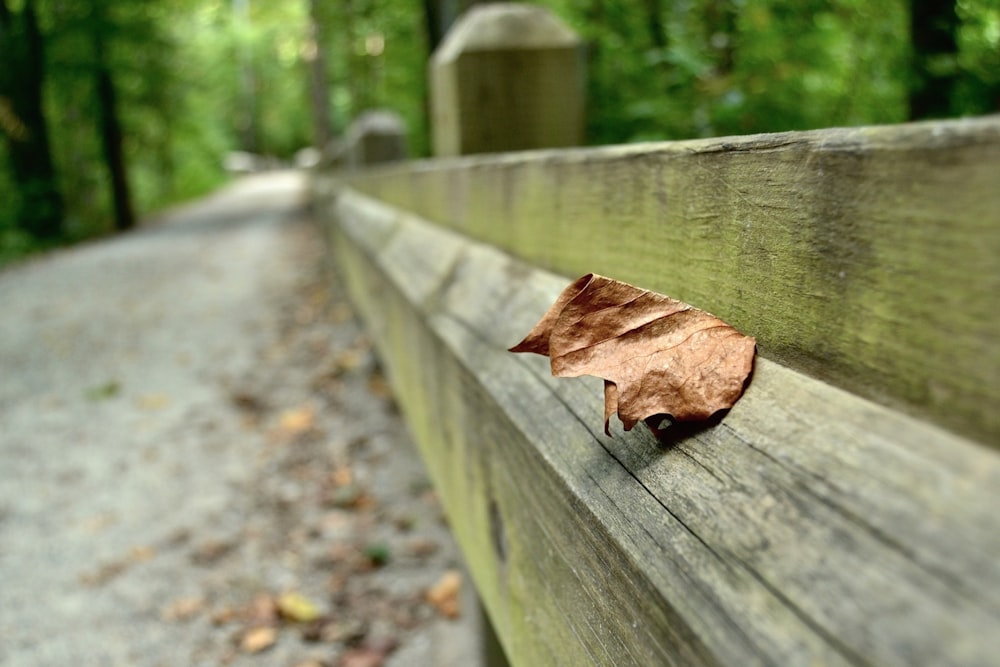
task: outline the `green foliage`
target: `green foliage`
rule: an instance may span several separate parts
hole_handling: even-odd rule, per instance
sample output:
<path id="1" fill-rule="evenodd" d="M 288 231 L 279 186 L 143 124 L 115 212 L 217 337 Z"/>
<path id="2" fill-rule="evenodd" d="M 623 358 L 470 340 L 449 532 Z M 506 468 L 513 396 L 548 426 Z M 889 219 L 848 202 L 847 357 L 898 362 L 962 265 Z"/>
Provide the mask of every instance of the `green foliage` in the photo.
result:
<path id="1" fill-rule="evenodd" d="M 0 141 L 0 268 L 30 254 L 52 248 L 54 244 L 51 240 L 42 241 L 34 238 L 26 231 L 18 227 L 16 216 L 16 208 L 13 204 L 17 199 L 19 195 L 6 167 L 7 163 L 6 147 L 4 142 Z"/>
<path id="2" fill-rule="evenodd" d="M 70 240 L 112 231 L 108 175 L 101 159 L 93 75 L 95 33 L 104 40 L 117 91 L 133 198 L 140 215 L 211 189 L 227 178 L 222 166 L 227 151 L 246 149 L 286 159 L 311 142 L 313 129 L 306 74 L 310 49 L 308 0 L 246 1 L 249 13 L 241 17 L 233 0 L 133 0 L 111 4 L 97 0 L 36 0 L 45 40 L 47 66 L 46 107 L 55 160 L 68 213 L 65 227 Z M 589 142 L 599 144 L 904 121 L 908 114 L 909 4 L 901 0 L 873 3 L 862 0 L 668 0 L 540 0 L 580 32 L 588 46 Z M 422 4 L 406 0 L 320 0 L 318 6 L 322 53 L 326 57 L 328 93 L 334 130 L 339 133 L 362 111 L 380 106 L 398 112 L 409 125 L 411 154 L 427 152 L 426 91 L 427 41 Z M 995 112 L 1000 108 L 1000 1 L 958 0 L 958 55 L 937 64 L 957 72 L 958 81 L 951 106 L 955 115 Z M 31 249 L 35 242 L 16 226 L 11 206 L 0 206 L 0 260 Z M 0 141 L 0 202 L 17 199 Z M 7 0 L 17 10 L 24 3 Z"/>
<path id="3" fill-rule="evenodd" d="M 960 73 L 959 81 L 952 105 L 957 114 L 982 114 L 1000 111 L 1000 0 L 961 0 L 956 4 L 961 25 L 958 34 L 959 53 L 957 66 Z"/>
<path id="4" fill-rule="evenodd" d="M 653 139 L 671 139 L 903 121 L 906 116 L 907 13 L 903 2 L 869 3 L 858 0 L 811 1 L 781 0 L 742 2 L 735 0 L 627 3 L 595 0 L 585 3 L 550 0 L 550 4 L 587 39 L 590 53 L 591 140 L 595 143 L 614 143 Z M 658 45 L 651 30 L 654 17 L 664 29 Z"/>
<path id="5" fill-rule="evenodd" d="M 410 0 L 346 0 L 342 2 L 324 4 L 322 18 L 326 38 L 334 124 L 335 130 L 342 132 L 352 120 L 365 110 L 376 108 L 387 108 L 401 115 L 408 126 L 411 152 L 416 155 L 426 154 L 428 144 L 425 111 L 427 50 L 421 5 Z"/>

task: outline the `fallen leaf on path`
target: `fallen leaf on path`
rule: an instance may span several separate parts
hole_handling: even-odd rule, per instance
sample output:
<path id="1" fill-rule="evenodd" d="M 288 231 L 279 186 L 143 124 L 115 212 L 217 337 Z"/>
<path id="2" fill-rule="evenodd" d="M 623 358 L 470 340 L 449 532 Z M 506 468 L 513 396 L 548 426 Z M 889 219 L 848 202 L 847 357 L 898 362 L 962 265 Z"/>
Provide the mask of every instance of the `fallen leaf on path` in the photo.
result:
<path id="1" fill-rule="evenodd" d="M 193 549 L 190 558 L 192 563 L 203 566 L 210 565 L 221 559 L 233 551 L 237 546 L 236 541 L 212 538 L 202 543 Z"/>
<path id="2" fill-rule="evenodd" d="M 170 403 L 170 396 L 160 393 L 153 393 L 140 396 L 136 400 L 137 406 L 142 409 L 152 411 L 161 410 L 167 407 Z"/>
<path id="3" fill-rule="evenodd" d="M 427 591 L 425 597 L 428 602 L 436 608 L 439 613 L 448 618 L 455 619 L 460 616 L 460 602 L 459 598 L 462 582 L 462 574 L 456 570 L 449 570 Z"/>
<path id="4" fill-rule="evenodd" d="M 364 548 L 363 552 L 366 560 L 369 565 L 374 568 L 382 567 L 388 564 L 391 559 L 391 552 L 390 547 L 385 543 L 381 542 L 377 542 L 368 545 Z"/>
<path id="5" fill-rule="evenodd" d="M 293 592 L 286 592 L 277 599 L 276 604 L 279 614 L 284 618 L 291 621 L 303 623 L 313 621 L 319 618 L 321 614 L 319 609 L 316 604 L 301 594 Z"/>
<path id="6" fill-rule="evenodd" d="M 146 562 L 154 558 L 156 554 L 155 550 L 147 546 L 134 546 L 129 551 L 127 555 L 114 561 L 101 564 L 96 571 L 79 575 L 80 582 L 88 586 L 101 586 L 118 577 L 134 565 Z"/>
<path id="7" fill-rule="evenodd" d="M 311 430 L 315 427 L 315 409 L 311 406 L 307 405 L 295 409 L 287 410 L 280 415 L 278 427 L 281 435 L 289 439 L 294 438 Z"/>
<path id="8" fill-rule="evenodd" d="M 278 609 L 276 601 L 270 594 L 262 593 L 254 597 L 244 610 L 244 616 L 248 623 L 255 626 L 275 625 L 278 621 Z"/>
<path id="9" fill-rule="evenodd" d="M 127 571 L 131 564 L 126 561 L 120 560 L 100 565 L 94 572 L 80 574 L 79 579 L 82 584 L 93 587 L 104 585 Z"/>
<path id="10" fill-rule="evenodd" d="M 394 395 L 391 385 L 382 373 L 376 371 L 369 377 L 368 384 L 368 390 L 375 396 L 387 400 L 392 399 Z"/>
<path id="11" fill-rule="evenodd" d="M 397 641 L 390 639 L 368 642 L 364 645 L 347 651 L 340 659 L 339 667 L 379 667 L 384 664 L 386 658 L 397 648 Z"/>
<path id="12" fill-rule="evenodd" d="M 102 531 L 117 521 L 117 517 L 115 515 L 108 513 L 104 513 L 88 518 L 84 523 L 84 529 L 89 533 L 93 534 Z"/>
<path id="13" fill-rule="evenodd" d="M 260 397 L 248 391 L 236 391 L 231 394 L 230 399 L 235 407 L 237 407 L 240 411 L 256 415 L 266 410 L 266 402 Z"/>
<path id="14" fill-rule="evenodd" d="M 728 408 L 740 398 L 753 365 L 755 341 L 714 316 L 675 299 L 594 274 L 587 274 L 568 286 L 525 339 L 510 350 L 514 352 L 532 352 L 550 357 L 552 374 L 558 377 L 596 376 L 605 379 L 605 432 L 610 435 L 609 418 L 617 412 L 627 432 L 640 420 L 666 413 L 676 421 L 703 421 Z"/>
<path id="15" fill-rule="evenodd" d="M 342 301 L 335 304 L 331 309 L 330 316 L 332 323 L 337 324 L 342 324 L 351 320 L 354 318 L 354 313 L 352 307 L 347 303 Z"/>
<path id="16" fill-rule="evenodd" d="M 243 636 L 240 642 L 240 648 L 247 653 L 258 653 L 274 645 L 277 640 L 277 631 L 274 627 L 255 627 L 246 632 Z"/>
<path id="17" fill-rule="evenodd" d="M 434 554 L 440 549 L 440 544 L 432 539 L 424 538 L 413 538 L 407 543 L 406 548 L 407 552 L 411 555 L 418 558 L 425 558 Z"/>
<path id="18" fill-rule="evenodd" d="M 375 504 L 375 498 L 362 487 L 356 483 L 352 483 L 345 486 L 330 487 L 323 490 L 321 501 L 324 506 L 358 510 L 371 509 Z"/>
<path id="19" fill-rule="evenodd" d="M 359 619 L 345 619 L 337 621 L 330 620 L 320 621 L 313 626 L 306 627 L 309 634 L 302 637 L 308 641 L 318 641 L 328 643 L 337 643 L 341 642 L 348 643 L 356 642 L 362 639 L 367 631 L 366 623 Z"/>
<path id="20" fill-rule="evenodd" d="M 295 667 L 326 667 L 325 663 L 318 659 L 306 659 L 306 660 L 295 664 Z"/>
<path id="21" fill-rule="evenodd" d="M 213 612 L 210 617 L 211 623 L 216 626 L 221 626 L 237 620 L 240 615 L 239 610 L 230 606 L 226 606 Z"/>
<path id="22" fill-rule="evenodd" d="M 334 361 L 333 373 L 339 375 L 356 370 L 364 364 L 366 357 L 366 351 L 354 349 L 348 349 L 341 352 Z"/>
<path id="23" fill-rule="evenodd" d="M 146 546 L 133 546 L 129 555 L 130 559 L 134 562 L 145 562 L 153 559 L 156 555 L 156 551 L 152 547 Z"/>
<path id="24" fill-rule="evenodd" d="M 84 393 L 87 400 L 96 401 L 106 400 L 113 398 L 119 394 L 121 390 L 121 384 L 117 381 L 109 381 L 107 383 L 86 389 Z"/>
<path id="25" fill-rule="evenodd" d="M 342 656 L 339 663 L 339 667 L 380 667 L 384 662 L 386 656 L 376 651 L 369 649 L 362 648 L 360 649 L 351 649 Z"/>
<path id="26" fill-rule="evenodd" d="M 347 465 L 339 465 L 333 472 L 330 477 L 331 481 L 335 486 L 339 487 L 351 485 L 354 479 L 354 475 L 351 467 Z"/>
<path id="27" fill-rule="evenodd" d="M 166 621 L 184 621 L 193 617 L 205 609 L 205 600 L 201 597 L 186 597 L 177 599 L 170 603 L 161 613 L 161 618 Z"/>

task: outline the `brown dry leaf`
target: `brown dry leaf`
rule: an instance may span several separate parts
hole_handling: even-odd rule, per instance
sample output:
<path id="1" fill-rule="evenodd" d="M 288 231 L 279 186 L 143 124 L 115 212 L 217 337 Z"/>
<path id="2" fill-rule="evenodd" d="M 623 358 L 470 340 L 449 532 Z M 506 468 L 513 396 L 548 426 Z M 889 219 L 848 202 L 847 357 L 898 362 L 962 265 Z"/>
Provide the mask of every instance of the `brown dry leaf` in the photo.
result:
<path id="1" fill-rule="evenodd" d="M 418 558 L 427 558 L 440 550 L 440 544 L 432 539 L 418 537 L 410 540 L 406 545 L 406 551 L 411 555 Z"/>
<path id="2" fill-rule="evenodd" d="M 328 643 L 345 643 L 352 644 L 361 640 L 368 630 L 365 622 L 355 618 L 335 621 L 320 621 L 316 631 L 317 641 Z"/>
<path id="3" fill-rule="evenodd" d="M 213 612 L 210 617 L 211 623 L 216 626 L 222 626 L 238 619 L 240 615 L 240 611 L 233 607 L 226 606 Z"/>
<path id="4" fill-rule="evenodd" d="M 167 395 L 162 393 L 152 393 L 139 396 L 136 400 L 136 403 L 139 408 L 148 411 L 156 411 L 161 410 L 169 406 L 171 398 Z"/>
<path id="5" fill-rule="evenodd" d="M 349 304 L 345 302 L 339 302 L 333 306 L 330 313 L 330 317 L 333 324 L 342 324 L 354 318 L 353 310 Z"/>
<path id="6" fill-rule="evenodd" d="M 514 352 L 532 352 L 551 357 L 552 375 L 559 377 L 597 376 L 605 379 L 605 430 L 610 436 L 609 423 L 611 415 L 617 413 L 627 432 L 640 420 L 665 413 L 677 421 L 705 420 L 739 400 L 753 365 L 755 341 L 714 316 L 675 299 L 594 274 L 586 274 L 567 287 L 524 340 L 510 350 Z"/>
<path id="7" fill-rule="evenodd" d="M 79 577 L 81 583 L 87 586 L 101 586 L 109 582 L 127 571 L 131 564 L 127 561 L 119 560 L 100 565 L 94 572 L 81 574 Z"/>
<path id="8" fill-rule="evenodd" d="M 334 374 L 339 375 L 356 370 L 361 367 L 365 360 L 364 352 L 353 349 L 348 349 L 341 352 L 334 361 Z"/>
<path id="9" fill-rule="evenodd" d="M 339 465 L 331 475 L 331 480 L 334 485 L 338 487 L 348 486 L 352 484 L 354 479 L 352 468 L 347 465 Z"/>
<path id="10" fill-rule="evenodd" d="M 301 662 L 295 664 L 295 667 L 325 667 L 325 663 L 319 659 L 313 658 L 309 658 Z"/>
<path id="11" fill-rule="evenodd" d="M 117 517 L 113 514 L 108 513 L 104 513 L 88 518 L 84 523 L 84 529 L 89 533 L 94 534 L 102 531 L 117 521 Z"/>
<path id="12" fill-rule="evenodd" d="M 387 400 L 393 398 L 393 390 L 390 384 L 383 374 L 376 371 L 369 377 L 368 384 L 368 389 L 374 396 Z"/>
<path id="13" fill-rule="evenodd" d="M 296 409 L 287 410 L 281 414 L 279 422 L 279 429 L 287 436 L 292 437 L 300 435 L 312 429 L 315 424 L 315 409 L 311 406 L 307 405 Z"/>
<path id="14" fill-rule="evenodd" d="M 146 562 L 152 559 L 156 556 L 156 551 L 152 547 L 146 546 L 133 546 L 129 554 L 130 560 L 137 563 Z"/>
<path id="15" fill-rule="evenodd" d="M 231 394 L 230 399 L 234 406 L 243 412 L 253 415 L 257 415 L 266 410 L 266 404 L 262 398 L 248 391 L 241 391 L 235 391 Z"/>
<path id="16" fill-rule="evenodd" d="M 337 666 L 341 667 L 381 667 L 389 655 L 395 651 L 398 646 L 398 642 L 394 637 L 385 636 L 381 637 L 368 637 L 363 644 L 350 649 L 342 656 Z"/>
<path id="17" fill-rule="evenodd" d="M 462 574 L 456 570 L 449 570 L 427 591 L 425 597 L 443 616 L 453 619 L 460 617 L 460 601 L 459 597 L 462 583 Z"/>
<path id="18" fill-rule="evenodd" d="M 377 650 L 362 647 L 348 650 L 340 659 L 339 667 L 379 667 L 384 664 L 386 658 L 386 654 Z"/>
<path id="19" fill-rule="evenodd" d="M 192 563 L 203 566 L 212 565 L 230 553 L 238 546 L 235 541 L 212 538 L 195 547 L 190 556 Z"/>
<path id="20" fill-rule="evenodd" d="M 204 610 L 206 604 L 204 598 L 200 597 L 183 597 L 175 600 L 162 610 L 161 614 L 161 618 L 166 621 L 184 621 L 192 618 Z"/>
<path id="21" fill-rule="evenodd" d="M 244 634 L 240 642 L 240 648 L 247 653 L 258 653 L 274 645 L 277 640 L 277 631 L 274 627 L 265 626 L 251 629 Z"/>
<path id="22" fill-rule="evenodd" d="M 270 594 L 264 593 L 260 593 L 253 598 L 242 610 L 242 615 L 249 624 L 256 626 L 275 625 L 278 621 L 278 609 L 276 600 Z"/>

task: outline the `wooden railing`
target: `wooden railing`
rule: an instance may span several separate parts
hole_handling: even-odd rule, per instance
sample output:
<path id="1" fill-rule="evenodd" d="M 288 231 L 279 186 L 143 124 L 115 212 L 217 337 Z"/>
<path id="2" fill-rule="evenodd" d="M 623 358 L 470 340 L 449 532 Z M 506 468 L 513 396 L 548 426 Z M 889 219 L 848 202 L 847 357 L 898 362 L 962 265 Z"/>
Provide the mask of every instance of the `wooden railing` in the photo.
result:
<path id="1" fill-rule="evenodd" d="M 341 274 L 374 338 L 496 632 L 513 665 L 823 664 L 988 665 L 1000 656 L 1000 351 L 1000 117 L 968 120 L 588 149 L 565 149 L 446 158 L 316 174 L 315 191 Z M 641 429 L 604 435 L 601 380 L 551 378 L 546 358 L 508 354 L 571 279 L 591 270 L 676 297 L 717 314 L 758 340 L 759 356 L 749 389 L 721 423 L 694 429 L 671 427 L 662 442 Z"/>

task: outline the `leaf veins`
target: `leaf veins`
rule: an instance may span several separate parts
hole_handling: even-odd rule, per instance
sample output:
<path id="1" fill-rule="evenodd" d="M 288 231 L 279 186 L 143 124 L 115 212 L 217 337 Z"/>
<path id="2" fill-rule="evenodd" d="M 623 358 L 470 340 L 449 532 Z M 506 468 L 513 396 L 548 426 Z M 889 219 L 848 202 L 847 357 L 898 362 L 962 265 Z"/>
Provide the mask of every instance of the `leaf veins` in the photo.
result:
<path id="1" fill-rule="evenodd" d="M 740 398 L 753 366 L 755 339 L 745 335 L 713 315 L 666 296 L 595 274 L 586 274 L 567 287 L 524 340 L 509 350 L 513 352 L 532 352 L 550 357 L 554 377 L 596 376 L 605 379 L 605 432 L 609 434 L 610 417 L 617 413 L 627 432 L 639 421 L 662 413 L 678 421 L 703 421 L 730 407 Z"/>

